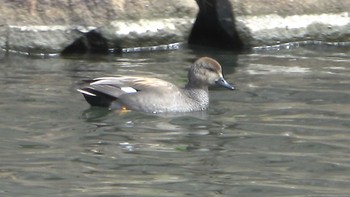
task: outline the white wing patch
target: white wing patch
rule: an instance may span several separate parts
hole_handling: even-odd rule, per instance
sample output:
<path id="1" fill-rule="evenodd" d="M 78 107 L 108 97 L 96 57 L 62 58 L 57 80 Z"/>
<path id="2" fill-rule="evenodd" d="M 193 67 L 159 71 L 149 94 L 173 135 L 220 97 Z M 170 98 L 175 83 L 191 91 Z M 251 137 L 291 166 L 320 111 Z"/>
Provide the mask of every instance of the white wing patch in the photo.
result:
<path id="1" fill-rule="evenodd" d="M 96 96 L 96 95 L 92 93 L 81 89 L 77 89 L 77 91 L 83 94 L 91 96 Z"/>
<path id="2" fill-rule="evenodd" d="M 128 93 L 136 93 L 137 91 L 137 90 L 131 87 L 122 87 L 120 88 L 123 92 Z"/>

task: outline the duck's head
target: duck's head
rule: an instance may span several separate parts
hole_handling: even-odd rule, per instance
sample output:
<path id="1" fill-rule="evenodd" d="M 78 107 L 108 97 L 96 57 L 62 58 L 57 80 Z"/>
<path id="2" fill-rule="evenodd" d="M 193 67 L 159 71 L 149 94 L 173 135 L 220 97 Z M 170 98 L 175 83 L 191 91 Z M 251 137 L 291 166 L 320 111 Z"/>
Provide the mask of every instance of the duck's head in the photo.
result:
<path id="1" fill-rule="evenodd" d="M 188 76 L 189 81 L 187 85 L 189 86 L 206 87 L 209 85 L 213 85 L 216 84 L 231 90 L 232 90 L 236 89 L 224 79 L 222 72 L 222 68 L 220 64 L 215 60 L 211 58 L 207 57 L 202 57 L 197 60 L 194 63 L 191 67 L 189 71 Z"/>

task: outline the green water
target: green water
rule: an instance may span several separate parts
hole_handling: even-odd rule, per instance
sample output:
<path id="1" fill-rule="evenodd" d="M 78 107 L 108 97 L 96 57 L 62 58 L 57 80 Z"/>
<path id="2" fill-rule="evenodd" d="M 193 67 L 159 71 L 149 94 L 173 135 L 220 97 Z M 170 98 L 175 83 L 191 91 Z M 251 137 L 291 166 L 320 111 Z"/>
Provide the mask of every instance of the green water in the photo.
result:
<path id="1" fill-rule="evenodd" d="M 242 196 L 246 197 L 279 196 L 350 196 L 350 52 L 348 48 L 323 47 L 304 47 L 298 48 L 237 54 L 227 51 L 200 49 L 182 49 L 174 51 L 129 53 L 121 55 L 76 57 L 72 58 L 37 58 L 15 55 L 1 55 L 0 64 L 1 73 L 0 112 L 0 196 L 145 196 L 149 197 L 188 196 Z M 180 85 L 185 83 L 187 68 L 196 58 L 204 55 L 216 58 L 223 66 L 225 78 L 236 86 L 238 90 L 230 91 L 220 88 L 213 88 L 210 93 L 210 108 L 207 112 L 171 115 L 155 115 L 136 112 L 122 113 L 96 108 L 90 109 L 81 95 L 75 90 L 82 79 L 116 74 L 121 75 L 142 75 L 162 78 Z"/>

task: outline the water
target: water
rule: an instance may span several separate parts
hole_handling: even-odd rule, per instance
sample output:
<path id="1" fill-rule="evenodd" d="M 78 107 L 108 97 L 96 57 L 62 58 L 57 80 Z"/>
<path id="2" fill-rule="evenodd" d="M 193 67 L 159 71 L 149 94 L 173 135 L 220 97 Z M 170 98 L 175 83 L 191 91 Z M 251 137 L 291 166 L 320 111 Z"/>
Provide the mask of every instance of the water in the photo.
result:
<path id="1" fill-rule="evenodd" d="M 205 49 L 186 49 L 164 52 L 129 53 L 118 56 L 93 56 L 66 58 L 35 58 L 2 54 L 0 62 L 1 73 L 0 112 L 0 196 L 162 196 L 241 196 L 245 197 L 280 196 L 350 196 L 350 50 L 345 47 L 307 47 L 237 54 L 231 52 Z M 186 80 L 186 70 L 191 62 L 203 55 L 214 57 L 222 63 L 225 77 L 238 88 L 234 92 L 219 88 L 213 88 L 210 93 L 211 101 L 209 110 L 205 112 L 173 115 L 158 115 L 135 112 L 124 113 L 89 107 L 80 94 L 74 91 L 82 79 L 117 74 L 142 75 L 162 78 L 183 85 Z"/>

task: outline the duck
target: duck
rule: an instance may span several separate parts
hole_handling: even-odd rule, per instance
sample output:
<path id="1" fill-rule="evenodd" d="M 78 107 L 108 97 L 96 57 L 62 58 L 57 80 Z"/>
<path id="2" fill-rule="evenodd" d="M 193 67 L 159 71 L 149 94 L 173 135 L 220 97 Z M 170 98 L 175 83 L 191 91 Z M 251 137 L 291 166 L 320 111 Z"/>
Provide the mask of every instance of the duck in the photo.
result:
<path id="1" fill-rule="evenodd" d="M 92 106 L 106 107 L 110 109 L 139 111 L 153 113 L 191 112 L 208 110 L 209 104 L 209 86 L 214 85 L 221 86 L 229 90 L 233 90 L 236 88 L 225 80 L 222 73 L 222 68 L 218 61 L 209 57 L 199 57 L 191 66 L 188 72 L 188 83 L 183 87 L 179 87 L 172 83 L 158 78 L 133 76 L 117 76 L 101 77 L 84 81 L 85 85 L 76 90 L 83 94 L 86 101 Z"/>

